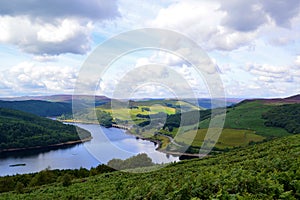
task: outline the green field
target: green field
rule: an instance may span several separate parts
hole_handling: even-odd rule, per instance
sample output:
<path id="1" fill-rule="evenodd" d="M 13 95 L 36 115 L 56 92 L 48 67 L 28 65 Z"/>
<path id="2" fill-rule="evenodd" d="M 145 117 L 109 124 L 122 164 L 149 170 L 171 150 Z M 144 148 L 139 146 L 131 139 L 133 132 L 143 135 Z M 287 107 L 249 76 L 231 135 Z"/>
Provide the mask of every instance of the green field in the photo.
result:
<path id="1" fill-rule="evenodd" d="M 216 145 L 216 147 L 220 149 L 237 147 L 241 146 L 245 146 L 249 144 L 249 142 L 259 142 L 265 139 L 265 138 L 259 135 L 255 134 L 255 132 L 250 130 L 230 129 L 224 128 L 226 129 L 223 129 L 221 134 Z M 195 131 L 191 130 L 179 135 L 175 137 L 175 141 L 179 143 L 181 143 L 190 144 L 191 138 L 195 138 L 194 139 L 191 145 L 197 147 L 201 147 L 207 132 L 207 129 L 198 129 L 196 134 L 195 136 Z"/>
<path id="2" fill-rule="evenodd" d="M 263 124 L 267 121 L 261 117 L 262 115 L 271 109 L 273 109 L 275 105 L 270 105 L 264 104 L 258 101 L 251 101 L 249 102 L 245 102 L 237 105 L 232 108 L 228 108 L 225 121 L 224 128 L 239 129 L 253 130 L 257 134 L 262 136 L 271 138 L 274 137 L 280 137 L 290 135 L 287 131 L 281 128 L 273 127 L 268 127 Z M 199 128 L 207 128 L 211 119 L 207 119 L 199 123 Z M 220 117 L 219 115 L 215 117 Z"/>
<path id="3" fill-rule="evenodd" d="M 122 107 L 122 102 L 114 100 L 113 105 L 113 109 L 112 111 L 111 104 L 106 104 L 96 107 L 96 110 L 99 110 L 111 113 L 113 118 L 115 121 L 120 120 L 124 122 L 125 121 L 130 124 L 139 123 L 145 121 L 145 120 L 146 119 L 137 117 L 138 114 L 145 115 L 151 115 L 159 113 L 165 113 L 169 115 L 174 114 L 182 109 L 181 111 L 185 111 L 198 110 L 203 109 L 184 101 L 170 100 L 157 100 L 153 99 L 155 100 L 139 101 L 131 101 L 129 105 L 133 108 L 129 108 L 125 107 L 125 103 Z"/>
<path id="4" fill-rule="evenodd" d="M 156 105 L 148 106 L 138 106 L 138 108 L 129 109 L 127 108 L 118 108 L 111 110 L 113 109 L 107 108 L 103 108 L 100 106 L 95 109 L 100 110 L 102 110 L 111 113 L 114 118 L 117 118 L 123 120 L 133 120 L 137 118 L 136 115 L 139 114 L 147 115 L 154 114 L 161 112 L 168 114 L 175 114 L 176 111 L 175 108 L 171 108 L 166 106 L 162 106 L 158 104 L 154 104 Z M 149 108 L 150 110 L 151 111 L 146 111 L 142 109 L 144 108 Z"/>

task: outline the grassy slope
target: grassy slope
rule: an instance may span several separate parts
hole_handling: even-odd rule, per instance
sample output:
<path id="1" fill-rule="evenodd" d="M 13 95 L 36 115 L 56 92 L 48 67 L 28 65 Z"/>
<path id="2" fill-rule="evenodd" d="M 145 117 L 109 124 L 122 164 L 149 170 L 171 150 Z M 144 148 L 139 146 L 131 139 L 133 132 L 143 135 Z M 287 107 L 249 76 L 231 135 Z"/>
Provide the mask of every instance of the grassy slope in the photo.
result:
<path id="1" fill-rule="evenodd" d="M 228 108 L 225 121 L 224 128 L 216 145 L 217 148 L 222 149 L 248 145 L 251 141 L 255 142 L 259 142 L 269 138 L 280 137 L 290 135 L 287 131 L 282 128 L 274 127 L 268 127 L 264 124 L 266 120 L 262 118 L 262 114 L 268 111 L 277 107 L 279 105 L 272 103 L 266 103 L 262 101 L 256 100 L 258 101 L 246 101 L 236 105 L 232 108 Z M 192 144 L 195 147 L 200 147 L 202 144 L 209 125 L 210 119 L 211 118 L 204 120 L 199 123 L 199 128 L 195 137 L 195 131 L 191 130 L 187 127 L 182 127 L 182 129 L 186 129 L 186 131 L 183 131 L 178 134 L 177 131 L 179 130 L 174 128 L 172 132 L 167 134 L 172 135 L 172 138 L 176 136 L 175 141 L 180 142 L 187 144 L 191 144 L 191 138 L 195 138 Z M 215 118 L 219 118 L 222 116 L 215 116 Z"/>
<path id="2" fill-rule="evenodd" d="M 265 138 L 261 136 L 254 133 L 254 131 L 248 130 L 229 129 L 225 128 L 227 129 L 223 129 L 218 141 L 216 145 L 215 146 L 220 149 L 226 148 L 230 148 L 235 147 L 244 146 L 248 145 L 250 141 L 257 142 L 261 141 Z M 189 131 L 183 134 L 178 135 L 175 139 L 176 142 L 182 142 L 186 144 L 190 144 L 191 138 L 195 138 L 194 139 L 191 145 L 194 146 L 201 146 L 204 140 L 205 136 L 207 132 L 207 129 L 199 129 L 198 128 L 197 133 L 195 137 L 195 131 Z"/>
<path id="3" fill-rule="evenodd" d="M 274 105 L 268 104 L 264 104 L 258 101 L 251 101 L 249 102 L 244 102 L 232 108 L 229 108 L 226 117 L 224 128 L 239 129 L 253 130 L 257 134 L 266 137 L 278 137 L 290 135 L 287 131 L 281 128 L 272 127 L 268 127 L 263 124 L 267 120 L 262 119 L 262 114 L 273 108 Z M 200 128 L 207 128 L 209 123 L 209 119 L 202 121 L 199 125 Z"/>
<path id="4" fill-rule="evenodd" d="M 72 185 L 68 187 L 64 187 L 59 183 L 31 189 L 24 194 L 17 194 L 13 192 L 0 194 L 0 199 L 105 199 L 193 199 L 212 199 L 212 198 L 225 199 L 300 199 L 300 134 L 273 140 L 268 142 L 237 150 L 200 160 L 191 160 L 169 165 L 169 166 L 156 171 L 140 174 L 117 172 L 108 173 L 89 178 L 83 183 L 79 180 L 75 180 Z"/>

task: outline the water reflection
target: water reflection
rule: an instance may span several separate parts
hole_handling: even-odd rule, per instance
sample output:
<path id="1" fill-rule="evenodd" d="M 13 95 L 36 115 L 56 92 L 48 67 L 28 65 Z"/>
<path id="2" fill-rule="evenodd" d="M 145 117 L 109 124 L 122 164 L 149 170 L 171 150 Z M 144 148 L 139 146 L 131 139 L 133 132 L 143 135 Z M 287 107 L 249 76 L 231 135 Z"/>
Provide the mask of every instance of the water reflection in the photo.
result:
<path id="1" fill-rule="evenodd" d="M 76 124 L 80 127 L 86 129 L 91 132 L 93 139 L 90 141 L 83 144 L 76 144 L 72 146 L 59 148 L 55 147 L 41 150 L 32 150 L 10 153 L 0 153 L 0 176 L 9 175 L 19 173 L 19 174 L 26 173 L 37 172 L 49 167 L 52 169 L 74 169 L 82 167 L 89 169 L 95 167 L 101 163 L 105 163 L 114 158 L 125 159 L 133 155 L 145 152 L 150 156 L 155 163 L 165 163 L 179 160 L 178 157 L 170 156 L 155 150 L 156 146 L 154 143 L 144 140 L 137 139 L 136 137 L 124 133 L 124 131 L 119 129 L 113 128 L 107 129 L 102 127 L 103 133 L 99 132 L 99 126 L 90 124 Z M 27 164 L 24 166 L 19 166 L 9 167 L 9 165 L 17 165 L 20 164 Z"/>

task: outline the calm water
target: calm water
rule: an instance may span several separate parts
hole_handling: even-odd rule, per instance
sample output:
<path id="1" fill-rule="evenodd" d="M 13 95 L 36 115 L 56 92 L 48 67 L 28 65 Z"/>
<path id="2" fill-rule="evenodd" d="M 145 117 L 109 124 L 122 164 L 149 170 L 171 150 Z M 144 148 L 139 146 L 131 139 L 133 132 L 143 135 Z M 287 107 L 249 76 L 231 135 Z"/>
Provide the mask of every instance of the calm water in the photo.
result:
<path id="1" fill-rule="evenodd" d="M 139 153 L 147 153 L 155 163 L 166 163 L 179 160 L 178 157 L 170 156 L 155 150 L 157 146 L 151 142 L 143 140 L 137 140 L 134 136 L 126 134 L 123 130 L 112 128 L 107 129 L 99 126 L 100 125 L 86 124 L 75 124 L 78 126 L 91 132 L 93 138 L 91 141 L 66 148 L 41 152 L 37 151 L 28 151 L 13 153 L 0 157 L 0 176 L 36 172 L 40 171 L 48 167 L 51 169 L 74 169 L 82 167 L 89 169 L 95 167 L 101 163 L 105 163 L 114 158 L 125 159 Z M 23 166 L 9 167 L 9 165 L 24 163 L 27 165 Z"/>

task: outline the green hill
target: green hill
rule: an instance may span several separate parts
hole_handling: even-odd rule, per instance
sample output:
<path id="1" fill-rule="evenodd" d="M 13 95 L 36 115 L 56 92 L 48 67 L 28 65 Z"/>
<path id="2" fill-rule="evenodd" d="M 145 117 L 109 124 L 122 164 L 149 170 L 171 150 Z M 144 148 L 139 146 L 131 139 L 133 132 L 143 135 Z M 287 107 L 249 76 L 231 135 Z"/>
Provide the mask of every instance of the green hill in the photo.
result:
<path id="1" fill-rule="evenodd" d="M 23 148 L 27 148 L 40 146 L 44 147 L 61 143 L 80 140 L 80 138 L 76 130 L 75 126 L 71 125 L 67 125 L 60 122 L 38 116 L 20 111 L 9 109 L 4 108 L 0 108 L 0 152 L 6 150 L 10 149 Z M 81 138 L 86 138 L 90 137 L 90 133 L 82 129 L 78 129 L 80 130 Z"/>
<path id="2" fill-rule="evenodd" d="M 277 139 L 264 143 L 241 149 L 237 149 L 230 152 L 209 157 L 201 160 L 197 159 L 172 164 L 159 170 L 141 174 L 121 172 L 120 171 L 105 173 L 109 171 L 102 166 L 89 173 L 91 177 L 87 178 L 73 178 L 78 176 L 79 171 L 72 170 L 66 171 L 57 171 L 53 172 L 51 177 L 51 171 L 46 171 L 31 175 L 20 175 L 13 177 L 4 177 L 0 178 L 0 184 L 9 183 L 14 184 L 15 191 L 1 194 L 0 199 L 111 199 L 214 199 L 300 199 L 300 135 L 294 135 Z M 42 186 L 30 186 L 31 181 L 43 181 L 48 180 L 53 177 L 57 178 L 50 184 Z M 101 174 L 94 176 L 98 172 Z M 84 172 L 88 176 L 88 172 Z"/>
<path id="3" fill-rule="evenodd" d="M 300 133 L 300 103 L 293 98 L 286 98 L 288 99 L 270 100 L 246 100 L 233 106 L 227 108 L 226 116 L 223 130 L 213 150 L 228 150 L 235 147 L 247 146 L 247 145 L 293 134 Z M 192 153 L 197 153 L 202 145 L 211 120 L 211 110 L 205 110 L 200 112 L 200 121 L 197 132 L 195 134 L 195 129 L 190 125 L 198 121 L 196 119 L 187 121 L 186 126 L 181 127 L 181 132 L 177 134 L 178 129 L 176 127 L 180 127 L 180 113 L 168 116 L 165 126 L 165 130 L 159 131 L 162 133 L 174 137 L 176 136 L 175 141 L 184 146 L 189 145 L 191 141 L 191 138 L 195 138 L 187 152 Z M 179 151 L 178 146 L 170 144 L 166 149 L 173 151 Z M 193 118 L 195 111 L 184 113 L 188 118 Z M 225 116 L 217 115 L 212 117 L 221 119 Z"/>
<path id="4" fill-rule="evenodd" d="M 72 105 L 71 103 L 57 102 L 53 102 L 37 100 L 27 100 L 23 101 L 0 101 L 0 108 L 6 108 L 18 110 L 30 113 L 37 115 L 46 117 L 53 116 L 59 116 L 63 114 L 71 114 L 72 112 Z"/>
<path id="5" fill-rule="evenodd" d="M 267 104 L 260 100 L 256 100 L 254 101 L 245 101 L 238 104 L 232 107 L 227 109 L 226 117 L 225 121 L 224 128 L 239 129 L 252 130 L 256 132 L 256 134 L 269 138 L 285 136 L 290 135 L 288 131 L 280 127 L 272 126 L 268 126 L 265 124 L 267 120 L 263 118 L 263 115 L 271 110 L 278 109 L 281 105 L 273 104 Z M 207 128 L 210 121 L 210 119 L 207 119 L 199 123 L 199 128 Z M 294 105 L 300 105 L 299 103 Z M 220 117 L 219 115 L 214 117 Z M 290 106 L 294 104 L 290 104 Z"/>

